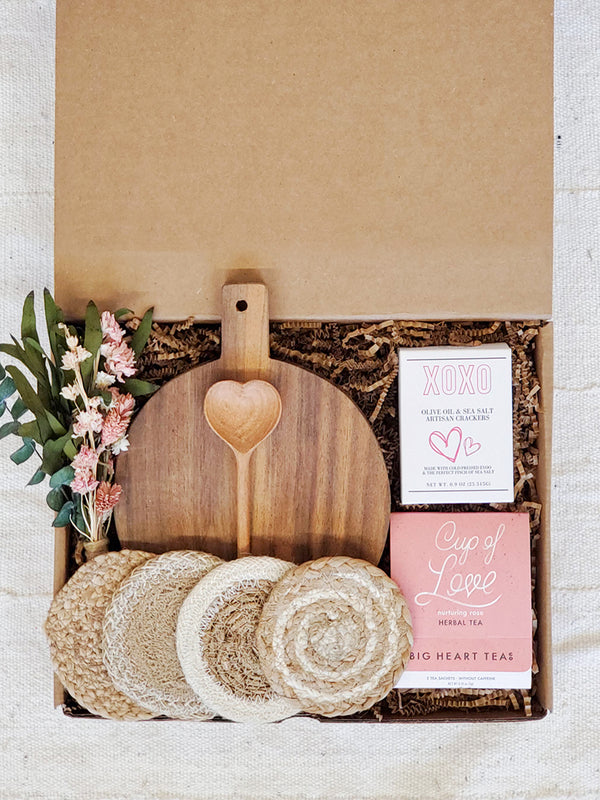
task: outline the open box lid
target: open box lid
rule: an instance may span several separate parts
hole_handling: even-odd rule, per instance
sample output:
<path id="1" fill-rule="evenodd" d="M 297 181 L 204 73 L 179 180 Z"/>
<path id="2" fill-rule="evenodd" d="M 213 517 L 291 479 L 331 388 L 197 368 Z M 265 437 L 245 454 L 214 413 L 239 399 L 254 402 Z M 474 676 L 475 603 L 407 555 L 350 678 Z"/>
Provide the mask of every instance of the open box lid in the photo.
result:
<path id="1" fill-rule="evenodd" d="M 548 318 L 551 314 L 552 242 L 552 0 L 420 0 L 337 1 L 223 0 L 199 3 L 156 0 L 57 0 L 55 289 L 58 301 L 71 317 L 81 317 L 90 297 L 102 307 L 128 306 L 139 312 L 154 304 L 156 319 L 220 318 L 220 285 L 230 280 L 261 279 L 269 285 L 271 316 L 276 319 L 461 318 Z"/>

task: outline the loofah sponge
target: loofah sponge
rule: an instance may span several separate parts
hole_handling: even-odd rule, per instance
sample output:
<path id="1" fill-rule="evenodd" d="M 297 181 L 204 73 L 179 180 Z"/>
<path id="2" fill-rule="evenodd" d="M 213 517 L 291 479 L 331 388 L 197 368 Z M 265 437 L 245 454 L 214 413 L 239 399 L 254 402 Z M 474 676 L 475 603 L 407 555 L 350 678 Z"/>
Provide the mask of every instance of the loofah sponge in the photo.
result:
<path id="1" fill-rule="evenodd" d="M 272 557 L 245 557 L 218 566 L 206 575 L 190 593 L 182 605 L 177 626 L 177 650 L 185 678 L 205 705 L 217 714 L 234 721 L 255 722 L 276 721 L 295 714 L 299 709 L 297 702 L 280 695 L 270 686 L 261 668 L 256 650 L 255 631 L 264 604 L 273 586 L 294 565 Z"/>
<path id="2" fill-rule="evenodd" d="M 214 555 L 192 551 L 172 551 L 149 560 L 137 567 L 114 594 L 104 620 L 104 664 L 115 686 L 142 706 L 157 714 L 179 719 L 209 719 L 214 715 L 200 700 L 186 682 L 177 656 L 175 635 L 178 615 L 183 601 L 199 580 L 222 561 Z"/>

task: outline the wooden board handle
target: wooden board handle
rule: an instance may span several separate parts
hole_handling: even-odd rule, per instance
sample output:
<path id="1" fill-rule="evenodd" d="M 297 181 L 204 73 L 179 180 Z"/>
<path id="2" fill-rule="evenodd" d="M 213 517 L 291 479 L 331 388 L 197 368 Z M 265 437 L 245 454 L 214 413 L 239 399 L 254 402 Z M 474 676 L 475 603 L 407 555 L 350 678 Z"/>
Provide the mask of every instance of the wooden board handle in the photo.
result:
<path id="1" fill-rule="evenodd" d="M 259 378 L 269 365 L 269 325 L 268 292 L 263 284 L 226 284 L 222 291 L 222 328 L 221 361 L 227 377 L 245 381 Z"/>

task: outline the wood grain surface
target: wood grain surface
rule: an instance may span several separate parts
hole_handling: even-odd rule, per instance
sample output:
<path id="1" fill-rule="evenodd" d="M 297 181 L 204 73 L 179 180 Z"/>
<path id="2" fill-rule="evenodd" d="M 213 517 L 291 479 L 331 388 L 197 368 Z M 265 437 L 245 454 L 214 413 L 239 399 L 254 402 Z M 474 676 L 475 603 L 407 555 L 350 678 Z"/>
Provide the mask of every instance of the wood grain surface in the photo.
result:
<path id="1" fill-rule="evenodd" d="M 236 381 L 224 380 L 213 384 L 205 395 L 204 406 L 205 417 L 210 427 L 233 450 L 237 463 L 237 556 L 251 555 L 251 537 L 250 514 L 252 499 L 250 491 L 249 468 L 253 452 L 273 431 L 277 425 L 281 416 L 282 406 L 280 394 L 271 383 L 261 380 L 252 380 L 244 383 Z"/>
<path id="2" fill-rule="evenodd" d="M 390 489 L 383 456 L 368 422 L 348 396 L 327 381 L 298 366 L 269 358 L 267 289 L 261 284 L 236 284 L 223 287 L 222 355 L 219 360 L 196 368 L 166 383 L 141 411 L 130 428 L 130 451 L 118 457 L 117 480 L 123 487 L 123 496 L 114 513 L 121 546 L 161 552 L 186 548 L 208 551 L 228 560 L 236 557 L 236 460 L 233 451 L 210 429 L 202 410 L 209 387 L 220 380 L 267 380 L 276 387 L 282 398 L 282 417 L 272 434 L 254 450 L 249 467 L 251 542 L 254 555 L 271 555 L 299 563 L 326 555 L 345 554 L 378 563 L 386 540 L 390 508 Z"/>

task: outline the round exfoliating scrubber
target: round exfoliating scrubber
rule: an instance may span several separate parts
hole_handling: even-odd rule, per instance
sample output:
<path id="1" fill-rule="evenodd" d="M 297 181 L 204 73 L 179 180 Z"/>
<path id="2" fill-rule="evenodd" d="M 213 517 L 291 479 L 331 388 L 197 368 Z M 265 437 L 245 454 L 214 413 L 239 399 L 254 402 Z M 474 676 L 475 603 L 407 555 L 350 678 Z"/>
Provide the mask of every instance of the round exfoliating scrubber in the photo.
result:
<path id="1" fill-rule="evenodd" d="M 410 612 L 396 584 L 382 571 L 365 561 L 337 555 L 308 562 L 287 573 L 273 590 L 263 609 L 257 632 L 257 644 L 261 666 L 276 691 L 298 701 L 303 711 L 328 716 L 346 715 L 366 710 L 389 693 L 403 671 L 413 642 Z"/>
<path id="2" fill-rule="evenodd" d="M 102 629 L 104 616 L 114 593 L 134 568 L 154 556 L 150 553 L 134 550 L 124 550 L 101 555 L 81 566 L 54 598 L 45 623 L 45 631 L 50 644 L 50 654 L 55 671 L 65 687 L 77 702 L 92 713 L 111 719 L 149 719 L 156 715 L 139 706 L 115 687 L 103 663 L 102 644 Z"/>
<path id="3" fill-rule="evenodd" d="M 263 673 L 257 655 L 255 638 L 256 626 L 266 599 L 275 584 L 294 565 L 275 558 L 250 556 L 222 564 L 209 572 L 190 593 L 182 605 L 177 625 L 177 652 L 186 679 L 205 705 L 216 713 L 228 719 L 243 722 L 266 722 L 279 720 L 297 713 L 299 708 L 295 701 L 279 695 L 270 686 Z"/>
<path id="4" fill-rule="evenodd" d="M 115 593 L 104 618 L 104 663 L 115 686 L 142 706 L 157 714 L 179 719 L 210 719 L 214 714 L 204 705 L 186 682 L 177 656 L 175 635 L 178 615 L 183 601 L 201 578 L 223 561 L 214 555 L 192 551 L 173 551 L 156 557 L 136 568 Z"/>

